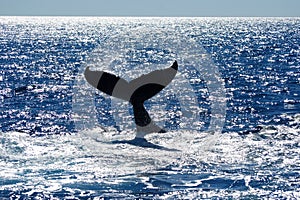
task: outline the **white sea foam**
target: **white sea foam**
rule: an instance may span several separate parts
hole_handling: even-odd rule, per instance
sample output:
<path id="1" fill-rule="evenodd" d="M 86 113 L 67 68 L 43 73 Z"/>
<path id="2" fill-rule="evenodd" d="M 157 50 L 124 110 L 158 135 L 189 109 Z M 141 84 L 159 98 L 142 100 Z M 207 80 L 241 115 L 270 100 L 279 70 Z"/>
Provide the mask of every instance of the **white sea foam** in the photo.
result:
<path id="1" fill-rule="evenodd" d="M 158 180 L 169 183 L 174 187 L 196 188 L 210 181 L 219 179 L 226 180 L 244 180 L 249 191 L 255 191 L 263 195 L 269 195 L 269 191 L 257 189 L 251 189 L 259 173 L 275 173 L 273 169 L 268 170 L 266 166 L 273 165 L 286 170 L 279 173 L 288 173 L 288 168 L 299 164 L 297 143 L 299 143 L 299 125 L 298 116 L 294 116 L 293 127 L 279 126 L 265 127 L 257 135 L 253 134 L 243 138 L 236 133 L 223 134 L 214 147 L 207 149 L 204 141 L 210 140 L 212 135 L 193 131 L 175 131 L 165 134 L 153 134 L 146 138 L 155 144 L 162 145 L 166 147 L 179 149 L 180 151 L 173 152 L 156 149 L 151 149 L 134 146 L 127 144 L 111 144 L 106 142 L 134 138 L 134 132 L 124 132 L 120 134 L 113 130 L 105 130 L 98 128 L 93 130 L 83 131 L 76 135 L 34 137 L 21 133 L 16 132 L 0 133 L 0 148 L 1 157 L 0 164 L 0 178 L 7 181 L 1 185 L 1 190 L 29 190 L 29 195 L 39 191 L 45 194 L 62 190 L 68 190 L 73 193 L 72 185 L 79 185 L 84 183 L 99 184 L 120 184 L 138 176 L 141 182 L 151 189 L 157 188 L 149 179 Z M 192 174 L 193 178 L 174 174 L 174 182 L 170 179 L 176 171 L 185 172 L 185 166 L 196 166 Z M 172 197 L 200 195 L 197 193 L 178 192 L 168 193 Z M 278 181 L 284 184 L 291 181 L 296 185 L 298 180 L 288 179 L 279 174 Z M 249 170 L 256 167 L 256 173 L 246 175 L 242 173 L 238 174 L 239 170 Z M 202 193 L 208 196 L 215 196 L 215 191 Z M 167 166 L 172 166 L 172 170 L 159 171 Z M 235 190 L 236 195 L 241 195 L 241 191 Z M 207 170 L 205 164 L 210 165 Z M 166 176 L 160 176 L 161 172 Z M 206 174 L 202 172 L 208 170 Z M 211 173 L 216 170 L 216 174 Z M 289 196 L 286 192 L 285 196 Z M 290 195 L 298 195 L 294 193 Z"/>

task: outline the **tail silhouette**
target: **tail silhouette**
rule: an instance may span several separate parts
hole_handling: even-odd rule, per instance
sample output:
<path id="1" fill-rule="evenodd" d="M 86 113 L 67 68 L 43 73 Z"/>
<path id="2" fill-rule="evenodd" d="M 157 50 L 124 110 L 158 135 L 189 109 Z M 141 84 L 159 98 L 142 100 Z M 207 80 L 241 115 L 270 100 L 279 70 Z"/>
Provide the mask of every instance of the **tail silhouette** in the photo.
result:
<path id="1" fill-rule="evenodd" d="M 127 101 L 131 103 L 133 107 L 135 123 L 137 128 L 137 133 L 136 138 L 142 138 L 146 135 L 150 133 L 157 132 L 161 133 L 165 132 L 165 130 L 156 125 L 152 120 L 149 115 L 144 106 L 144 102 L 154 96 L 167 86 L 174 78 L 176 74 L 178 69 L 178 64 L 176 60 L 171 67 L 161 70 L 156 70 L 133 80 L 129 82 L 122 78 L 114 75 L 107 72 L 101 71 L 91 71 L 88 66 L 84 73 L 84 75 L 89 84 L 101 91 L 111 96 Z"/>

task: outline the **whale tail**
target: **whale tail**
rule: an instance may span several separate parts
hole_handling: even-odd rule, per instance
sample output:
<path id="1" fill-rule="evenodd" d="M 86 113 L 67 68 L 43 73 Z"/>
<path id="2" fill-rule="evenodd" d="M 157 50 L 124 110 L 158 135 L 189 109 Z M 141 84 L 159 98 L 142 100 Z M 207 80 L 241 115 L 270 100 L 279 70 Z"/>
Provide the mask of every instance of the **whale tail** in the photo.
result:
<path id="1" fill-rule="evenodd" d="M 178 69 L 178 64 L 176 60 L 171 67 L 161 70 L 156 70 L 144 75 L 129 82 L 122 78 L 114 75 L 110 73 L 102 71 L 91 71 L 88 66 L 84 73 L 84 75 L 89 84 L 108 95 L 127 101 L 131 103 L 133 107 L 135 123 L 137 128 L 137 138 L 141 138 L 150 133 L 157 132 L 161 133 L 166 131 L 165 130 L 156 125 L 152 120 L 144 106 L 144 102 L 154 96 L 166 87 L 174 78 L 176 74 Z"/>

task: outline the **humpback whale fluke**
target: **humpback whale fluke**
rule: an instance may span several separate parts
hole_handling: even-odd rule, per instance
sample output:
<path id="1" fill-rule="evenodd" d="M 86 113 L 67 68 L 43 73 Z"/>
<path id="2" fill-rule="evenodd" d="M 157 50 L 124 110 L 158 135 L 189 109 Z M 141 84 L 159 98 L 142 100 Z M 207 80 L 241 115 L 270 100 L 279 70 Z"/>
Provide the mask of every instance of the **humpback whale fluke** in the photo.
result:
<path id="1" fill-rule="evenodd" d="M 91 71 L 89 67 L 86 68 L 84 75 L 88 83 L 99 90 L 111 96 L 130 102 L 133 107 L 134 114 L 134 118 L 137 129 L 137 133 L 136 138 L 142 138 L 146 135 L 155 132 L 162 133 L 166 131 L 154 123 L 146 110 L 144 106 L 144 102 L 154 96 L 166 87 L 174 78 L 176 74 L 178 69 L 178 64 L 176 60 L 171 67 L 165 69 L 153 71 L 140 77 L 130 81 L 129 82 L 122 78 L 110 73 L 102 71 Z"/>

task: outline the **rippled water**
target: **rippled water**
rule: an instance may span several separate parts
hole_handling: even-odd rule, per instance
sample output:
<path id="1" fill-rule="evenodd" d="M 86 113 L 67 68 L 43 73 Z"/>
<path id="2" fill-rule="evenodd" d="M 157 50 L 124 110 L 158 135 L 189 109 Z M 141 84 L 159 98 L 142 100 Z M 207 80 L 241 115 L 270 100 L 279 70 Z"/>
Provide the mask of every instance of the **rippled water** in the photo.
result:
<path id="1" fill-rule="evenodd" d="M 10 199 L 65 199 L 112 198 L 131 199 L 135 198 L 156 199 L 244 198 L 300 199 L 299 153 L 300 113 L 300 18 L 94 18 L 0 17 L 0 23 L 0 170 L 0 197 Z M 155 122 L 169 130 L 167 134 L 152 134 L 147 137 L 151 142 L 179 150 L 174 152 L 155 149 L 147 149 L 124 144 L 110 144 L 106 141 L 133 138 L 135 133 L 132 117 L 132 110 L 124 103 L 92 89 L 83 79 L 82 72 L 86 66 L 108 70 L 130 80 L 150 71 L 167 67 L 176 58 L 179 62 L 179 73 L 174 81 L 160 94 L 145 104 Z"/>

